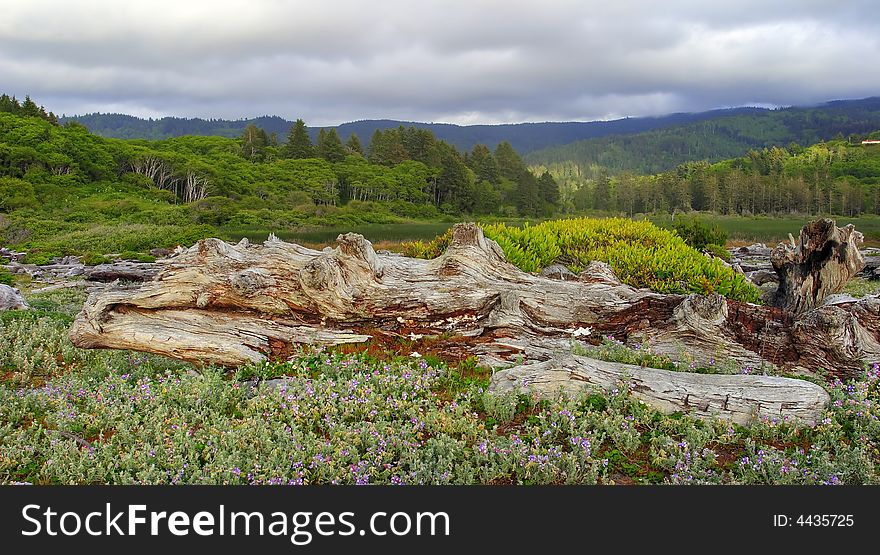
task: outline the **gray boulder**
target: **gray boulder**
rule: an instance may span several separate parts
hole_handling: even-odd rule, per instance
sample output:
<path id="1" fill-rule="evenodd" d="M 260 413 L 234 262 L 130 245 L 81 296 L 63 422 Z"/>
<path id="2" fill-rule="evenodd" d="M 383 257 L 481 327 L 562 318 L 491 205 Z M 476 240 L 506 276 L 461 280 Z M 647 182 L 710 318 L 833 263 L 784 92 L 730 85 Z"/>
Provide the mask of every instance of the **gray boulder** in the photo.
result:
<path id="1" fill-rule="evenodd" d="M 19 290 L 4 284 L 0 284 L 0 311 L 11 310 L 18 310 L 29 309 L 30 307 L 21 295 Z"/>

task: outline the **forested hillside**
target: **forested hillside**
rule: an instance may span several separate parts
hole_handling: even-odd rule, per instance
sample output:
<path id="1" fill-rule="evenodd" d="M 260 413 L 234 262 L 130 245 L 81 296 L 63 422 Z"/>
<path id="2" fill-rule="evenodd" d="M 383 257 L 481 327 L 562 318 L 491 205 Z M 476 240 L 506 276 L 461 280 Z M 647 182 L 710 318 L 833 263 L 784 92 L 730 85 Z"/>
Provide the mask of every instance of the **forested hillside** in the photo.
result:
<path id="1" fill-rule="evenodd" d="M 303 121 L 296 122 L 282 142 L 250 124 L 239 138 L 183 137 L 158 141 L 107 139 L 97 136 L 78 123 L 56 124 L 47 114 L 17 115 L 9 111 L 0 112 L 0 235 L 2 242 L 48 253 L 143 251 L 156 246 L 191 243 L 226 226 L 259 226 L 264 229 L 288 229 L 303 225 L 340 225 L 434 219 L 472 214 L 552 215 L 558 206 L 558 188 L 549 174 L 535 177 L 509 143 L 502 143 L 493 151 L 481 144 L 467 154 L 438 139 L 428 130 L 402 127 L 375 133 L 363 143 L 354 135 L 343 144 L 335 130 L 320 130 L 314 145 Z"/>
<path id="2" fill-rule="evenodd" d="M 626 136 L 609 136 L 552 147 L 529 153 L 526 159 L 531 164 L 562 168 L 595 178 L 602 170 L 615 174 L 627 171 L 638 173 L 657 173 L 669 170 L 685 162 L 704 160 L 712 162 L 744 155 L 748 150 L 776 146 L 785 146 L 793 143 L 808 145 L 839 136 L 862 135 L 880 128 L 880 96 L 861 100 L 831 102 L 814 108 L 791 108 L 732 115 L 724 114 L 712 119 Z"/>
<path id="3" fill-rule="evenodd" d="M 568 211 L 601 210 L 633 214 L 698 210 L 731 215 L 774 214 L 832 214 L 855 216 L 865 213 L 880 214 L 880 144 L 861 144 L 864 139 L 880 139 L 879 132 L 822 142 L 806 147 L 795 145 L 750 150 L 743 156 L 712 163 L 705 161 L 684 163 L 667 172 L 641 175 L 628 171 L 615 175 L 600 167 L 593 176 L 580 172 L 574 163 L 534 167 L 535 172 L 549 170 L 560 184 L 564 209 Z"/>

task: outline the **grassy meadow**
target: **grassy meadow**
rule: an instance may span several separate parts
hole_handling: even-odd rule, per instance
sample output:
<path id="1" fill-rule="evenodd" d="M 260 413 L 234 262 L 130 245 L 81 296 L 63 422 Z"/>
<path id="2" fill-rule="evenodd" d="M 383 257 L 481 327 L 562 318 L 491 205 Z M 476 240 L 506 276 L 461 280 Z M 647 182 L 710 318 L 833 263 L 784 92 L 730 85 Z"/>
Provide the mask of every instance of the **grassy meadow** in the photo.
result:
<path id="1" fill-rule="evenodd" d="M 303 350 L 286 360 L 231 369 L 203 368 L 136 352 L 77 349 L 67 339 L 67 330 L 85 295 L 69 290 L 26 295 L 35 310 L 0 313 L 0 479 L 0 483 L 67 484 L 595 484 L 868 484 L 880 482 L 880 372 L 875 364 L 856 381 L 828 383 L 833 402 L 816 428 L 800 427 L 784 421 L 762 420 L 748 427 L 696 420 L 682 413 L 662 415 L 631 396 L 626 381 L 610 391 L 594 390 L 572 398 L 538 402 L 526 395 L 497 396 L 486 393 L 491 370 L 447 355 L 440 338 L 398 339 L 392 344 L 364 345 L 359 348 Z M 610 360 L 678 369 L 678 364 L 652 353 L 648 344 L 631 349 L 608 337 L 596 346 L 572 344 L 574 350 Z M 702 372 L 754 372 L 719 361 L 717 368 L 697 369 Z"/>

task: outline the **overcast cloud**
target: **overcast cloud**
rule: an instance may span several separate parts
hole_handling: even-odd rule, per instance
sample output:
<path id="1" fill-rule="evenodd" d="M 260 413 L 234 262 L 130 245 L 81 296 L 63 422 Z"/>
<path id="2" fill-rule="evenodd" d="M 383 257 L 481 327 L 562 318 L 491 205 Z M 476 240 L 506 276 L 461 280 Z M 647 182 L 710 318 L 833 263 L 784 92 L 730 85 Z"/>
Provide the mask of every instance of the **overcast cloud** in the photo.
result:
<path id="1" fill-rule="evenodd" d="M 280 0 L 3 0 L 0 6 L 0 91 L 30 96 L 56 113 L 119 112 L 143 116 L 251 117 L 265 114 L 304 119 L 310 125 L 325 125 L 360 119 L 384 118 L 469 124 L 532 121 L 582 121 L 747 105 L 790 105 L 880 95 L 880 8 L 875 0 L 793 1 L 619 0 L 452 0 L 446 1 Z"/>

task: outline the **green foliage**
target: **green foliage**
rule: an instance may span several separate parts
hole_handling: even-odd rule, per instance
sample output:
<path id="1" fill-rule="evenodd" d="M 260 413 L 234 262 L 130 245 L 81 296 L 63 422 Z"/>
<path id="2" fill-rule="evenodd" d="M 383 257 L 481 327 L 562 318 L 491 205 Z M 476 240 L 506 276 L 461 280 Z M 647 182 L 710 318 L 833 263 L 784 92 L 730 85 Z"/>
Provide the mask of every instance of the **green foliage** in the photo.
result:
<path id="1" fill-rule="evenodd" d="M 703 250 L 708 253 L 727 262 L 731 261 L 731 253 L 727 248 L 720 244 L 707 244 Z"/>
<path id="2" fill-rule="evenodd" d="M 452 229 L 446 230 L 446 232 L 427 242 L 419 241 L 406 242 L 401 245 L 401 251 L 405 256 L 413 258 L 431 259 L 436 258 L 445 252 L 452 240 Z"/>
<path id="3" fill-rule="evenodd" d="M 71 345 L 66 332 L 85 295 L 71 290 L 29 296 L 33 310 L 0 314 L 0 445 L 0 483 L 69 484 L 103 483 L 110 484 L 581 484 L 604 483 L 739 484 L 878 484 L 880 433 L 880 371 L 876 365 L 854 380 L 829 384 L 832 402 L 815 428 L 800 427 L 774 418 L 743 426 L 658 413 L 631 395 L 626 380 L 610 391 L 590 390 L 576 397 L 539 401 L 521 392 L 498 396 L 486 392 L 490 372 L 471 359 L 456 367 L 411 358 L 377 361 L 366 356 L 307 350 L 296 353 L 288 361 L 247 365 L 233 375 L 214 368 L 199 369 L 151 355 L 113 350 L 80 350 Z M 609 339 L 599 348 L 617 357 L 633 356 Z"/>
<path id="4" fill-rule="evenodd" d="M 732 299 L 757 303 L 761 297 L 759 291 L 740 275 L 716 259 L 711 259 L 685 244 L 681 238 L 671 231 L 659 228 L 646 221 L 634 221 L 617 218 L 605 219 L 583 219 L 547 221 L 534 226 L 513 227 L 502 224 L 492 224 L 484 226 L 486 236 L 498 242 L 510 262 L 526 271 L 535 272 L 554 263 L 563 263 L 576 273 L 582 271 L 591 260 L 608 262 L 620 280 L 636 287 L 646 287 L 662 293 L 682 293 L 695 292 L 705 294 L 716 292 Z"/>
<path id="5" fill-rule="evenodd" d="M 155 262 L 156 258 L 152 255 L 140 252 L 135 252 L 128 250 L 130 251 L 125 251 L 119 254 L 119 258 L 123 260 L 129 260 L 143 262 Z"/>
<path id="6" fill-rule="evenodd" d="M 727 240 L 727 234 L 717 225 L 711 225 L 700 219 L 696 218 L 683 217 L 674 220 L 671 227 L 688 245 L 698 250 L 708 249 L 709 245 L 722 246 L 726 244 Z"/>
<path id="7" fill-rule="evenodd" d="M 95 252 L 91 251 L 83 254 L 81 259 L 83 264 L 89 266 L 93 266 L 103 264 L 108 264 L 114 262 L 111 258 Z"/>
<path id="8" fill-rule="evenodd" d="M 288 158 L 301 159 L 312 158 L 315 154 L 313 145 L 309 136 L 307 127 L 302 119 L 297 119 L 293 126 L 291 126 L 288 136 L 288 140 L 282 149 L 282 155 Z"/>
<path id="9" fill-rule="evenodd" d="M 13 274 L 4 268 L 0 268 L 0 284 L 12 286 L 15 284 L 15 279 Z"/>

